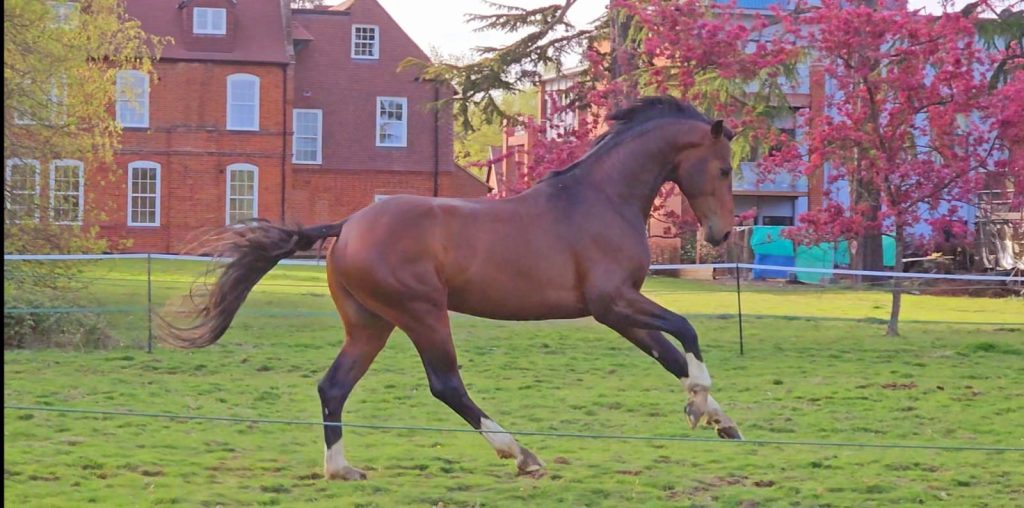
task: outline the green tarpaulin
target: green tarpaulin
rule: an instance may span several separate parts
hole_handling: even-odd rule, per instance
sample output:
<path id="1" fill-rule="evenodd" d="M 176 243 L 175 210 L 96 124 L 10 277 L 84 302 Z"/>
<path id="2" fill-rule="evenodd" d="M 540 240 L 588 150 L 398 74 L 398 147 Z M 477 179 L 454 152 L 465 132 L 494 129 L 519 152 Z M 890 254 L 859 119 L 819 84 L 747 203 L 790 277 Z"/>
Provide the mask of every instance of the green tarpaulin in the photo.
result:
<path id="1" fill-rule="evenodd" d="M 783 237 L 782 232 L 786 226 L 753 226 L 750 238 L 750 246 L 755 255 L 776 257 L 787 256 L 795 259 L 793 267 L 832 269 L 836 266 L 849 266 L 851 261 L 847 241 L 823 243 L 811 246 L 796 245 L 790 240 Z M 883 266 L 895 267 L 895 239 L 890 236 L 882 236 Z M 797 271 L 797 279 L 803 282 L 818 283 L 830 277 L 831 273 L 802 272 Z"/>
<path id="2" fill-rule="evenodd" d="M 799 268 L 818 268 L 831 270 L 835 264 L 836 252 L 833 243 L 825 243 L 812 246 L 797 245 L 796 252 L 795 266 Z M 830 277 L 830 273 L 797 271 L 796 274 L 798 280 L 802 282 L 813 283 L 820 283 L 822 279 Z"/>
<path id="3" fill-rule="evenodd" d="M 895 237 L 887 236 L 882 236 L 883 260 L 883 265 L 887 267 L 895 267 L 896 247 Z M 851 262 L 848 244 L 846 240 L 836 243 L 835 264 L 842 266 L 849 266 Z"/>
<path id="4" fill-rule="evenodd" d="M 794 246 L 792 241 L 783 237 L 782 232 L 785 226 L 753 226 L 750 241 L 750 246 L 755 254 L 782 256 L 794 256 Z"/>

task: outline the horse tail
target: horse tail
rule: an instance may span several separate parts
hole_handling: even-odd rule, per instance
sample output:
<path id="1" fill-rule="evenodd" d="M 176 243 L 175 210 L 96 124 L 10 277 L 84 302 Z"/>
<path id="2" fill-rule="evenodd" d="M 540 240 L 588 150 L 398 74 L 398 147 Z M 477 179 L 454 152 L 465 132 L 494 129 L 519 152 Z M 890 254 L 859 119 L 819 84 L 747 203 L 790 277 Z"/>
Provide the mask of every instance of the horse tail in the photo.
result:
<path id="1" fill-rule="evenodd" d="M 316 243 L 339 234 L 346 220 L 336 223 L 305 228 L 290 228 L 273 225 L 263 220 L 254 220 L 242 226 L 230 226 L 219 230 L 200 242 L 205 253 L 230 260 L 210 269 L 204 277 L 194 283 L 186 302 L 191 304 L 191 309 L 186 305 L 173 309 L 175 314 L 185 316 L 192 322 L 183 326 L 174 325 L 157 313 L 157 336 L 160 341 L 173 347 L 189 349 L 206 347 L 214 343 L 225 333 L 237 312 L 256 283 L 282 260 L 300 251 L 311 249 Z M 206 283 L 207 278 L 214 272 L 220 272 L 211 288 Z"/>

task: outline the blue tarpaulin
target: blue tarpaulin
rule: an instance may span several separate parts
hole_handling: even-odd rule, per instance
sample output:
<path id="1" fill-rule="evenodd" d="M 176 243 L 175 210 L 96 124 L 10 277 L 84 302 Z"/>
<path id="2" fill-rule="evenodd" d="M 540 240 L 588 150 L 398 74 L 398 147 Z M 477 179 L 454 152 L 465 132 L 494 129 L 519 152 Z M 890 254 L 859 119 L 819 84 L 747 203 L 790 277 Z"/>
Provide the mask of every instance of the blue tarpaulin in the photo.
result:
<path id="1" fill-rule="evenodd" d="M 794 267 L 795 256 L 786 256 L 766 254 L 755 254 L 754 260 L 756 265 L 768 265 Z M 784 270 L 766 269 L 755 268 L 753 271 L 753 279 L 760 280 L 771 278 L 780 278 L 784 279 L 788 277 L 789 271 Z"/>
<path id="2" fill-rule="evenodd" d="M 754 254 L 754 264 L 763 265 L 831 269 L 837 266 L 848 266 L 850 262 L 848 241 L 822 243 L 810 246 L 796 245 L 790 240 L 783 237 L 784 226 L 753 226 L 750 238 L 750 246 Z M 882 241 L 884 267 L 895 267 L 895 238 L 884 234 Z M 806 272 L 796 271 L 796 278 L 802 282 L 819 283 L 824 279 L 830 278 L 831 273 Z M 790 271 L 753 269 L 753 279 L 780 278 L 788 278 Z"/>

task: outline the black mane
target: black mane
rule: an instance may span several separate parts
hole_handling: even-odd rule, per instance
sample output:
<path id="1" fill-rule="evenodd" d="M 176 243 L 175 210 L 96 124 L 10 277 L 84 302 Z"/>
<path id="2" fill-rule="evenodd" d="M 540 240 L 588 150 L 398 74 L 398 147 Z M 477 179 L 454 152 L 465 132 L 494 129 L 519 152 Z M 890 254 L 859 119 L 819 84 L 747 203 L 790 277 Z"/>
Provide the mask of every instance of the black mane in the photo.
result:
<path id="1" fill-rule="evenodd" d="M 610 128 L 593 140 L 591 147 L 591 154 L 600 146 L 608 146 L 613 141 L 623 138 L 626 133 L 652 121 L 667 118 L 677 118 L 696 121 L 709 125 L 713 122 L 689 103 L 683 102 L 672 96 L 650 96 L 640 98 L 631 105 L 616 111 L 607 116 L 607 121 L 614 122 Z M 587 156 L 563 169 L 549 172 L 541 181 L 569 173 L 576 169 Z M 726 129 L 725 136 L 731 140 L 733 136 L 732 132 Z"/>

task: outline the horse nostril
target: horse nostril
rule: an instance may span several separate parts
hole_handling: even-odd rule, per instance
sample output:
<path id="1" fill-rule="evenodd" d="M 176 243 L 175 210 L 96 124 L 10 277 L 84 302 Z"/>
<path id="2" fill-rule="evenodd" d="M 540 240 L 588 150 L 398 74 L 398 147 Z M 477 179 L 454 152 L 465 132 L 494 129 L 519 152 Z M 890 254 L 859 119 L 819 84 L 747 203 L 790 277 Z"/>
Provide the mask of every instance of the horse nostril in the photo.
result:
<path id="1" fill-rule="evenodd" d="M 722 239 L 722 242 L 727 242 L 731 234 L 731 231 L 727 231 L 724 235 Z"/>

